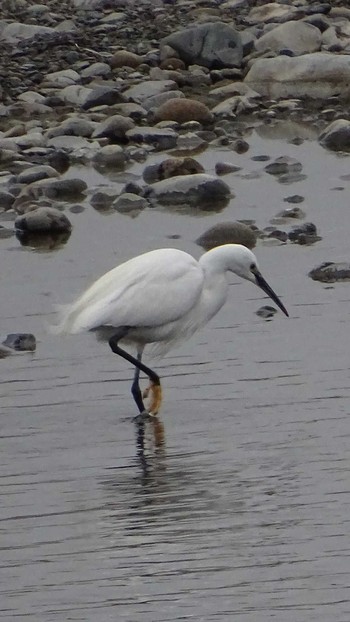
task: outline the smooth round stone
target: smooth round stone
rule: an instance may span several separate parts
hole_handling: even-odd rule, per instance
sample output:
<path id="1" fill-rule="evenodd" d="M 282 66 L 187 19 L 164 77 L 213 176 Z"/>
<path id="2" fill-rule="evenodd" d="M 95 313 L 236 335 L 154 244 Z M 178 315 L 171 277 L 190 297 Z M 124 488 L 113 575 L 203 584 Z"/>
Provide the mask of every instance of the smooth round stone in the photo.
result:
<path id="1" fill-rule="evenodd" d="M 37 181 L 42 179 L 55 178 L 59 177 L 59 174 L 56 169 L 48 165 L 38 165 L 27 168 L 20 173 L 17 177 L 17 183 L 30 184 Z"/>
<path id="2" fill-rule="evenodd" d="M 136 194 L 130 193 L 125 192 L 118 197 L 113 201 L 112 206 L 118 212 L 126 214 L 130 212 L 142 210 L 148 206 L 148 203 L 146 199 Z"/>
<path id="3" fill-rule="evenodd" d="M 94 155 L 92 160 L 96 164 L 103 166 L 110 167 L 123 168 L 126 160 L 124 150 L 118 145 L 107 145 L 99 149 Z"/>
<path id="4" fill-rule="evenodd" d="M 72 226 L 66 215 L 57 209 L 48 207 L 40 207 L 32 211 L 28 212 L 25 214 L 17 217 L 15 221 L 15 229 L 25 232 L 45 233 L 52 232 L 71 232 Z"/>
<path id="5" fill-rule="evenodd" d="M 223 222 L 215 225 L 202 234 L 196 241 L 197 244 L 206 250 L 210 250 L 211 248 L 225 244 L 241 244 L 250 249 L 254 248 L 257 240 L 257 236 L 254 230 L 246 224 L 238 222 Z"/>

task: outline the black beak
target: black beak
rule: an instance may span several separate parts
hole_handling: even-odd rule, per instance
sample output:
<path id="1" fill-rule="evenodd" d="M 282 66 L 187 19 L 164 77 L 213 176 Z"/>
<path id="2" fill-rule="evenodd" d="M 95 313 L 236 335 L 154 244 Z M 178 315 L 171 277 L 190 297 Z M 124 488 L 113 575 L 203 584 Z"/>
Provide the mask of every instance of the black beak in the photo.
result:
<path id="1" fill-rule="evenodd" d="M 286 309 L 278 297 L 259 272 L 254 272 L 254 273 L 256 280 L 256 284 L 270 297 L 286 316 L 289 317 L 289 315 Z"/>

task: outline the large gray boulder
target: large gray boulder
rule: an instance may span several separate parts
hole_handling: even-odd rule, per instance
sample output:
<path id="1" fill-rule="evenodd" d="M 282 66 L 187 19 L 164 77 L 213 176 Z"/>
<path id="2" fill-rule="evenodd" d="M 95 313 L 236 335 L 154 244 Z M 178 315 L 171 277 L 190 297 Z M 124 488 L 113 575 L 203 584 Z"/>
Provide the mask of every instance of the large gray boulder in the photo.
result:
<path id="1" fill-rule="evenodd" d="M 265 3 L 261 6 L 254 6 L 249 13 L 246 19 L 248 24 L 259 24 L 264 23 L 264 24 L 276 22 L 288 21 L 293 18 L 297 11 L 297 8 L 288 4 L 284 4 L 277 2 L 273 2 L 269 3 Z"/>
<path id="2" fill-rule="evenodd" d="M 188 28 L 179 32 L 176 32 L 166 37 L 162 41 L 161 46 L 167 45 L 172 47 L 186 64 L 198 64 L 213 69 L 218 69 L 228 67 L 241 67 L 243 54 L 240 33 L 230 26 L 222 22 L 215 22 L 213 23 L 206 23 Z"/>
<path id="3" fill-rule="evenodd" d="M 245 79 L 245 83 L 262 95 L 276 99 L 284 97 L 305 97 L 325 99 L 329 97 L 341 94 L 345 96 L 350 96 L 350 55 L 335 55 L 319 52 L 296 57 L 281 56 L 274 58 L 262 58 L 255 61 Z"/>
<path id="4" fill-rule="evenodd" d="M 321 48 L 322 36 L 320 30 L 311 24 L 301 21 L 292 21 L 281 24 L 270 30 L 255 42 L 255 48 L 260 52 L 264 52 L 270 49 L 277 53 L 284 49 L 290 50 L 296 56 L 317 51 Z"/>
<path id="5" fill-rule="evenodd" d="M 55 32 L 53 28 L 39 25 L 31 24 L 25 24 L 18 22 L 14 22 L 7 25 L 2 31 L 0 35 L 0 41 L 6 42 L 12 44 L 22 40 L 29 39 L 41 34 L 49 35 Z"/>

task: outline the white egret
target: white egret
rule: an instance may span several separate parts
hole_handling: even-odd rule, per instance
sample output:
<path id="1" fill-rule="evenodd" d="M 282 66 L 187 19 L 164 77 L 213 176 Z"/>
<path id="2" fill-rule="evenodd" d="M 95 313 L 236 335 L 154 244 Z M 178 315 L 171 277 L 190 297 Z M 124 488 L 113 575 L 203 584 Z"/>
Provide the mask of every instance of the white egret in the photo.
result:
<path id="1" fill-rule="evenodd" d="M 228 293 L 228 273 L 232 272 L 241 277 L 258 285 L 280 308 L 288 317 L 288 312 L 277 296 L 261 275 L 255 255 L 246 247 L 235 244 L 226 244 L 209 250 L 196 261 L 191 255 L 178 249 L 164 248 L 142 254 L 116 267 L 99 278 L 73 304 L 63 308 L 61 320 L 55 332 L 62 333 L 78 333 L 84 331 L 95 331 L 101 338 L 108 339 L 111 350 L 135 366 L 132 394 L 140 413 L 158 414 L 162 399 L 160 376 L 142 362 L 143 350 L 147 344 L 153 344 L 158 353 L 168 351 L 175 343 L 188 338 L 211 319 L 225 303 Z M 148 376 L 150 384 L 143 396 L 139 386 L 140 370 Z M 134 346 L 138 356 L 133 356 L 120 347 L 119 343 Z M 149 411 L 145 410 L 143 400 L 150 393 Z"/>

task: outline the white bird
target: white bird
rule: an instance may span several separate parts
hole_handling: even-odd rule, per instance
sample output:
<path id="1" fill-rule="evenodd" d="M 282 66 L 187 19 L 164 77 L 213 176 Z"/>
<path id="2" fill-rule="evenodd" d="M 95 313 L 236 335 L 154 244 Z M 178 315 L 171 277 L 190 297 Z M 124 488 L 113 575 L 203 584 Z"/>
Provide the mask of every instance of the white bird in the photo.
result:
<path id="1" fill-rule="evenodd" d="M 142 254 L 116 267 L 99 278 L 71 305 L 64 307 L 59 325 L 54 328 L 56 333 L 78 333 L 84 331 L 95 331 L 101 338 L 108 339 L 111 350 L 135 366 L 132 394 L 140 413 L 158 414 L 162 399 L 160 376 L 141 362 L 143 351 L 147 344 L 153 344 L 159 352 L 166 352 L 177 342 L 187 339 L 214 316 L 225 303 L 228 293 L 228 273 L 232 272 L 241 277 L 258 285 L 280 308 L 288 317 L 288 312 L 277 296 L 261 275 L 255 255 L 246 247 L 234 244 L 226 244 L 209 250 L 196 261 L 191 255 L 178 249 L 164 248 Z M 140 370 L 151 380 L 148 389 L 142 394 L 139 385 Z M 133 356 L 120 347 L 119 343 L 135 346 L 137 357 Z M 143 400 L 149 393 L 151 398 L 148 410 L 145 409 Z"/>

